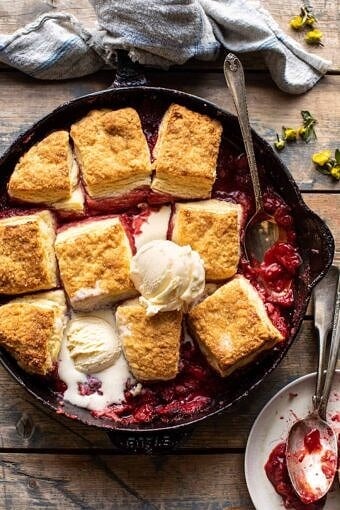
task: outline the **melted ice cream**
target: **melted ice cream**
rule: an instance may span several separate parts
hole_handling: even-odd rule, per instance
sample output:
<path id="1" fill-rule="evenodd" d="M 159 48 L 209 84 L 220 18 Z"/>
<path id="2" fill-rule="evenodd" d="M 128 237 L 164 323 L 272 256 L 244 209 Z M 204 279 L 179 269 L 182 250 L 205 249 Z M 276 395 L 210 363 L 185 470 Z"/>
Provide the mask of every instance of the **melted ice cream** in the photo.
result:
<path id="1" fill-rule="evenodd" d="M 134 380 L 129 370 L 127 362 L 122 352 L 111 366 L 99 372 L 89 374 L 102 383 L 100 389 L 89 395 L 81 395 L 79 391 L 79 383 L 88 383 L 88 376 L 80 371 L 77 370 L 67 347 L 67 337 L 65 333 L 59 356 L 58 372 L 60 379 L 68 386 L 64 394 L 64 399 L 77 406 L 91 410 L 100 410 L 113 403 L 121 403 L 124 399 L 124 392 L 127 380 Z M 88 317 L 95 317 L 103 319 L 111 325 L 115 335 L 115 324 L 113 312 L 110 310 L 96 310 L 98 311 L 88 313 Z M 74 314 L 72 318 L 77 319 L 78 314 Z M 83 313 L 80 317 L 84 317 Z"/>
<path id="2" fill-rule="evenodd" d="M 165 240 L 167 236 L 168 227 L 171 213 L 171 206 L 162 206 L 159 211 L 155 211 L 151 212 L 147 219 L 141 226 L 141 233 L 135 235 L 135 245 L 137 250 L 142 246 L 148 242 L 154 240 Z"/>

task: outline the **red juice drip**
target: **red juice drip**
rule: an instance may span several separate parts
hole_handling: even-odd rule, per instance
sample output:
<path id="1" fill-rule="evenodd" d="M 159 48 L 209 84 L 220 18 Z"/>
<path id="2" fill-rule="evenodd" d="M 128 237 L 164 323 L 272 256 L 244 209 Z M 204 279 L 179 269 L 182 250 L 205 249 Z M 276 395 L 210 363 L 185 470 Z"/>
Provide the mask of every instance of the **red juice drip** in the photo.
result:
<path id="1" fill-rule="evenodd" d="M 311 454 L 321 450 L 322 446 L 320 440 L 320 431 L 316 429 L 312 429 L 309 433 L 305 435 L 304 440 L 304 445 L 307 452 Z"/>

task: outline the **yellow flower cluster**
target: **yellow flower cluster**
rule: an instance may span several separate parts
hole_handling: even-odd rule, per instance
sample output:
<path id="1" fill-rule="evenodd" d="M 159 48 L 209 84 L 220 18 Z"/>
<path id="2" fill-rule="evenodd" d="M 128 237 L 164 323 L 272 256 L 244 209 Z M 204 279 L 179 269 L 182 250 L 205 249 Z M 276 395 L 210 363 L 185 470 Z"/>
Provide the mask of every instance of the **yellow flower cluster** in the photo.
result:
<path id="1" fill-rule="evenodd" d="M 299 130 L 288 127 L 288 128 L 283 126 L 282 129 L 282 134 L 281 138 L 277 133 L 277 139 L 274 143 L 274 145 L 277 150 L 281 150 L 285 148 L 287 142 L 297 141 L 298 135 Z"/>
<path id="2" fill-rule="evenodd" d="M 317 22 L 316 18 L 312 11 L 311 7 L 303 6 L 299 15 L 294 16 L 290 21 L 290 27 L 296 30 L 308 29 L 305 36 L 305 40 L 308 44 L 313 45 L 322 45 L 321 40 L 323 36 L 323 32 L 313 27 Z M 310 28 L 313 30 L 309 30 Z"/>
<path id="3" fill-rule="evenodd" d="M 331 150 L 327 150 L 329 149 L 316 153 L 312 154 L 312 160 L 315 165 L 317 170 L 326 175 L 329 175 L 335 179 L 340 181 L 340 150 L 338 149 L 335 150 L 334 158 L 332 158 Z"/>
<path id="4" fill-rule="evenodd" d="M 280 151 L 284 149 L 286 145 L 286 142 L 296 142 L 299 138 L 308 143 L 311 140 L 316 139 L 316 134 L 314 128 L 317 121 L 308 111 L 301 111 L 301 115 L 303 120 L 303 125 L 298 128 L 282 127 L 282 134 L 280 137 L 277 133 L 277 139 L 274 143 L 275 148 Z"/>

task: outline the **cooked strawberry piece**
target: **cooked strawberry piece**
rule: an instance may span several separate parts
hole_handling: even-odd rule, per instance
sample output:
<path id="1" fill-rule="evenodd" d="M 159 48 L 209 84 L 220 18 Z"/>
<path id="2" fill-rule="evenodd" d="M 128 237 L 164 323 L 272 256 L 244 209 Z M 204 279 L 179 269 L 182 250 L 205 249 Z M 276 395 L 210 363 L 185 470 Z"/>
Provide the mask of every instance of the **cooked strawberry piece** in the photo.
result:
<path id="1" fill-rule="evenodd" d="M 292 244 L 286 243 L 278 242 L 267 251 L 264 258 L 264 262 L 268 265 L 276 262 L 282 265 L 289 273 L 293 275 L 296 273 L 302 262 L 302 260 L 296 248 L 291 245 Z"/>
<path id="2" fill-rule="evenodd" d="M 143 423 L 149 422 L 153 420 L 155 414 L 155 410 L 151 405 L 147 404 L 145 404 L 136 409 L 133 413 L 134 420 L 137 422 L 145 422 Z"/>

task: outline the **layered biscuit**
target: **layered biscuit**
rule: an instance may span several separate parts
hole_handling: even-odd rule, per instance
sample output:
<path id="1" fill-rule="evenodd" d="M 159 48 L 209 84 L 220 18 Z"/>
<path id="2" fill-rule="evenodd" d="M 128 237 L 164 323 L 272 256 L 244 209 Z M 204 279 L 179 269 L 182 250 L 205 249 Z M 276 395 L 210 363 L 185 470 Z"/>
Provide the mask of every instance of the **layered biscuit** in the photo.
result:
<path id="1" fill-rule="evenodd" d="M 159 313 L 151 317 L 147 317 L 145 308 L 135 299 L 127 302 L 119 306 L 116 311 L 116 322 L 119 336 L 125 356 L 130 367 L 131 372 L 137 380 L 146 381 L 168 380 L 173 378 L 177 375 L 179 368 L 179 355 L 181 332 L 182 313 L 178 311 L 165 312 Z"/>
<path id="2" fill-rule="evenodd" d="M 206 279 L 212 281 L 225 280 L 235 275 L 238 266 L 240 255 L 240 224 L 242 209 L 240 205 L 214 199 L 210 200 L 176 204 L 173 224 L 172 241 L 180 245 L 189 245 L 199 253 L 204 262 Z"/>
<path id="3" fill-rule="evenodd" d="M 163 117 L 159 130 L 158 139 L 153 154 L 155 158 L 153 165 L 155 173 L 152 183 L 152 189 L 181 198 L 209 198 L 215 180 L 217 160 L 222 131 L 222 126 L 220 122 L 205 115 L 192 111 L 181 105 L 172 104 Z"/>
<path id="4" fill-rule="evenodd" d="M 188 316 L 189 326 L 209 364 L 224 378 L 235 370 L 249 363 L 261 352 L 271 348 L 278 342 L 283 340 L 283 336 L 274 326 L 268 316 L 263 302 L 254 287 L 242 276 L 238 276 L 221 287 L 199 304 L 193 307 Z"/>
<path id="5" fill-rule="evenodd" d="M 78 181 L 78 168 L 73 156 L 69 141 L 69 132 L 62 130 L 52 133 L 29 149 L 20 159 L 15 168 L 10 178 L 8 185 L 8 193 L 11 198 L 32 203 L 52 203 L 61 200 L 69 199 Z"/>
<path id="6" fill-rule="evenodd" d="M 0 306 L 0 345 L 12 355 L 23 369 L 33 374 L 46 375 L 52 371 L 57 360 L 66 323 L 66 305 L 64 291 L 56 290 L 15 299 L 4 305 Z"/>
<path id="7" fill-rule="evenodd" d="M 47 210 L 30 215 L 14 216 L 0 219 L 0 294 L 19 294 L 41 290 L 53 289 L 57 284 L 57 271 L 54 250 L 55 229 L 53 215 Z"/>
<path id="8" fill-rule="evenodd" d="M 119 196 L 142 186 L 149 185 L 151 180 L 151 164 L 149 150 L 138 113 L 133 108 L 125 108 L 113 111 L 105 109 L 92 111 L 71 127 L 71 135 L 74 142 L 75 153 L 86 189 L 91 198 L 103 198 Z"/>
<path id="9" fill-rule="evenodd" d="M 76 215 L 80 215 L 84 214 L 85 210 L 85 199 L 83 189 L 79 184 L 72 192 L 70 197 L 66 199 L 51 204 L 52 208 L 59 212 L 64 213 L 70 213 Z"/>
<path id="10" fill-rule="evenodd" d="M 81 222 L 73 226 L 68 227 L 57 234 L 55 249 L 58 261 L 61 279 L 72 306 L 75 310 L 89 310 L 133 296 L 136 292 L 130 279 L 130 264 L 132 253 L 128 238 L 118 217 L 112 217 L 103 219 Z"/>

